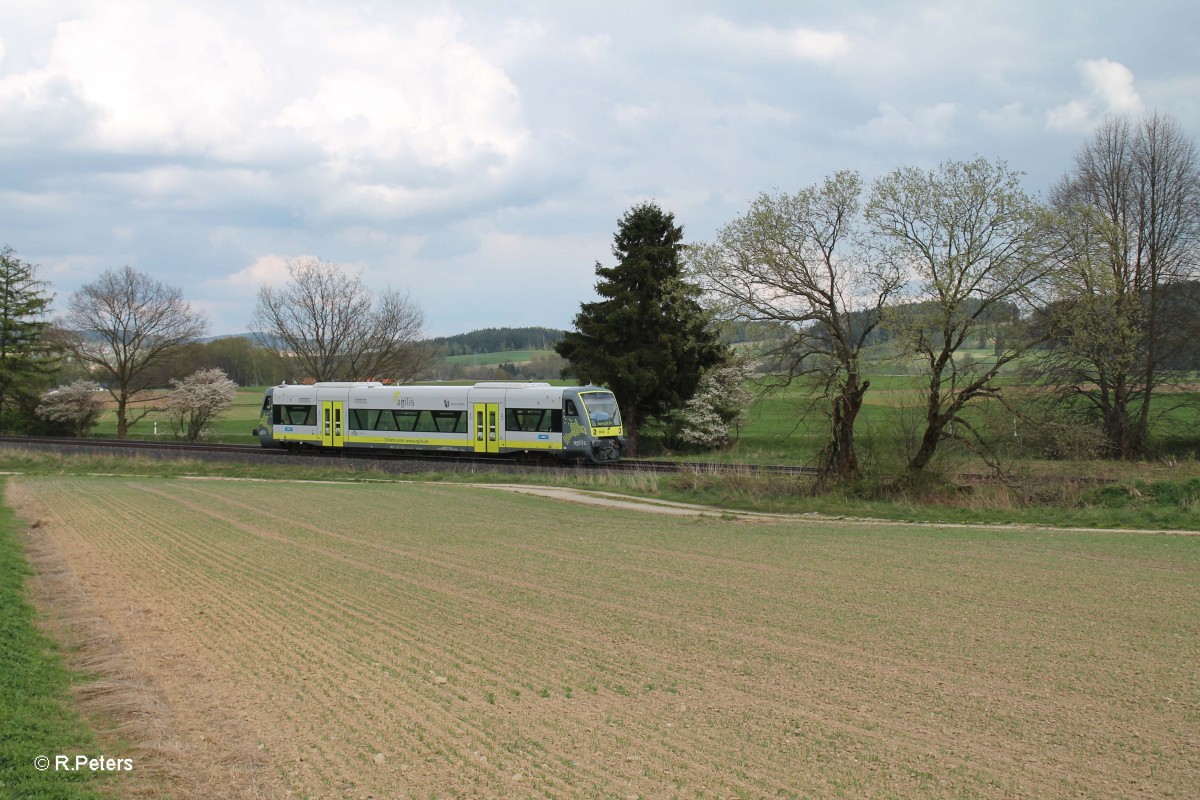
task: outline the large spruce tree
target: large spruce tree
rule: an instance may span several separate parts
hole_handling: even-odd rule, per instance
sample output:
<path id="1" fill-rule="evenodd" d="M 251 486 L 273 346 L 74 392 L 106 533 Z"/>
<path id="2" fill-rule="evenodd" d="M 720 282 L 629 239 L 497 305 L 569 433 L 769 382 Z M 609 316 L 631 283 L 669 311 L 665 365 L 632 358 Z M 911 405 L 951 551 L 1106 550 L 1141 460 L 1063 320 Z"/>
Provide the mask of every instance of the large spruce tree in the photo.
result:
<path id="1" fill-rule="evenodd" d="M 622 409 L 629 449 L 636 453 L 638 428 L 646 419 L 682 407 L 695 391 L 703 371 L 723 361 L 724 351 L 697 300 L 700 289 L 684 280 L 682 263 L 683 229 L 674 223 L 674 216 L 653 203 L 643 203 L 628 210 L 619 222 L 612 251 L 618 262 L 612 268 L 596 263 L 598 302 L 584 303 L 574 321 L 575 327 L 554 349 L 571 363 L 567 371 L 585 381 L 606 386 L 615 393 Z"/>
<path id="2" fill-rule="evenodd" d="M 40 394 L 48 387 L 48 382 L 58 366 L 58 357 L 61 352 L 48 335 L 49 324 L 44 317 L 54 296 L 47 292 L 48 284 L 36 278 L 36 266 L 20 259 L 10 246 L 0 247 L 0 432 L 21 432 L 29 425 Z"/>

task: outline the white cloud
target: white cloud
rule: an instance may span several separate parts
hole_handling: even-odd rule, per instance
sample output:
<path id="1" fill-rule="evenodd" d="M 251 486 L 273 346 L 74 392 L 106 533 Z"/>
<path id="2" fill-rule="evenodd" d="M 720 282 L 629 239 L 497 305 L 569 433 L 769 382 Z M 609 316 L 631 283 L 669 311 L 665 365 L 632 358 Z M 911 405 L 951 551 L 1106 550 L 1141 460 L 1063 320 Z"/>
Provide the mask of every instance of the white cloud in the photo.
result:
<path id="1" fill-rule="evenodd" d="M 863 141 L 880 145 L 903 145 L 909 147 L 927 148 L 945 145 L 954 139 L 953 128 L 960 111 L 958 103 L 943 102 L 919 109 L 914 113 L 907 115 L 889 103 L 880 103 L 879 115 L 854 130 L 853 135 Z"/>
<path id="2" fill-rule="evenodd" d="M 1090 104 L 1080 100 L 1074 100 L 1049 110 L 1047 117 L 1047 126 L 1053 129 L 1070 132 L 1088 131 L 1095 123 L 1095 116 Z"/>
<path id="3" fill-rule="evenodd" d="M 842 33 L 821 31 L 803 27 L 785 28 L 759 26 L 755 27 L 740 26 L 720 17 L 709 16 L 703 19 L 697 28 L 700 38 L 708 41 L 717 49 L 743 57 L 795 60 L 823 63 L 834 61 L 848 55 L 851 51 L 850 39 Z"/>
<path id="4" fill-rule="evenodd" d="M 1134 86 L 1134 74 L 1122 64 L 1105 59 L 1083 61 L 1080 66 L 1080 70 L 1084 77 L 1085 84 L 1091 89 L 1093 96 L 1099 98 L 1104 105 L 1106 111 L 1120 114 L 1141 112 L 1142 102 Z"/>
<path id="5" fill-rule="evenodd" d="M 469 206 L 511 188 L 521 165 L 530 159 L 520 93 L 506 73 L 463 33 L 460 17 L 445 10 L 399 7 L 386 10 L 317 4 L 279 20 L 276 6 L 252 4 L 167 4 L 134 1 L 85 5 L 43 27 L 46 39 L 25 53 L 21 68 L 0 73 L 0 148 L 56 156 L 87 168 L 69 181 L 120 203 L 125 212 L 215 215 L 220 224 L 280 225 L 288 230 L 307 221 L 329 228 L 359 220 L 392 222 Z M 8 188 L 38 197 L 47 194 L 46 174 L 30 170 Z"/>
<path id="6" fill-rule="evenodd" d="M 276 287 L 284 285 L 290 278 L 287 265 L 296 258 L 304 258 L 309 256 L 285 256 L 274 254 L 268 254 L 258 258 L 251 264 L 220 280 L 218 284 L 237 290 L 250 289 L 256 291 L 262 285 Z"/>
<path id="7" fill-rule="evenodd" d="M 1091 129 L 1104 116 L 1110 114 L 1136 114 L 1142 111 L 1144 104 L 1134 85 L 1134 76 L 1131 70 L 1119 63 L 1105 58 L 1079 61 L 1077 65 L 1084 87 L 1088 92 L 1087 97 L 1074 99 L 1051 109 L 1047 114 L 1047 125 L 1052 129 L 1071 132 L 1083 132 Z"/>
<path id="8" fill-rule="evenodd" d="M 90 116 L 90 131 L 76 130 L 76 145 L 85 150 L 210 156 L 224 161 L 272 160 L 282 151 L 299 149 L 327 163 L 400 159 L 453 167 L 482 157 L 513 159 L 527 134 L 521 123 L 518 92 L 505 74 L 459 37 L 458 18 L 444 12 L 406 19 L 407 25 L 384 27 L 364 17 L 327 8 L 291 17 L 281 36 L 270 9 L 255 6 L 242 15 L 225 6 L 124 2 L 89 5 L 81 15 L 57 23 L 45 60 L 34 68 L 0 77 L 0 111 L 29 123 L 70 106 L 76 119 Z"/>
<path id="9" fill-rule="evenodd" d="M 10 99 L 17 94 L 34 97 L 62 96 L 68 92 L 53 87 L 69 87 L 70 100 L 93 113 L 93 128 L 80 140 L 99 150 L 124 152 L 147 149 L 162 153 L 201 151 L 237 136 L 243 122 L 263 99 L 263 58 L 235 32 L 200 13 L 181 6 L 176 13 L 156 13 L 154 6 L 136 3 L 94 5 L 88 15 L 58 23 L 46 62 L 39 68 L 8 77 L 0 83 L 0 97 Z"/>
<path id="10" fill-rule="evenodd" d="M 978 113 L 979 120 L 986 128 L 1007 133 L 1015 133 L 1029 131 L 1037 121 L 1035 116 L 1028 112 L 1022 102 L 1011 102 L 998 109 L 984 109 Z"/>
<path id="11" fill-rule="evenodd" d="M 489 156 L 507 160 L 516 156 L 528 134 L 520 122 L 519 92 L 502 70 L 487 61 L 476 49 L 458 40 L 458 22 L 454 17 L 441 16 L 422 19 L 406 32 L 380 28 L 355 30 L 334 38 L 328 47 L 335 56 L 324 76 L 284 108 L 271 123 L 296 130 L 301 138 L 317 143 L 332 161 L 412 159 L 425 164 L 455 167 Z"/>

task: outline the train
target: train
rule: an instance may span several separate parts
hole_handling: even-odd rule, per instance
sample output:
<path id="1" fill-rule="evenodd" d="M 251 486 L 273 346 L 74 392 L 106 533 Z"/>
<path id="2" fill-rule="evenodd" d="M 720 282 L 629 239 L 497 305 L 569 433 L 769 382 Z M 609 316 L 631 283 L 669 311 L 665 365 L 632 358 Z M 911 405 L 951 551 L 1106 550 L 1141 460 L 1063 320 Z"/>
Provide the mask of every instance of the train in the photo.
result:
<path id="1" fill-rule="evenodd" d="M 285 449 L 437 451 L 561 461 L 609 462 L 619 460 L 626 444 L 619 406 L 611 390 L 596 386 L 553 386 L 549 383 L 486 381 L 464 386 L 436 385 L 391 385 L 368 380 L 364 382 L 320 382 L 309 384 L 284 384 L 266 388 L 259 421 L 253 432 L 263 447 Z"/>

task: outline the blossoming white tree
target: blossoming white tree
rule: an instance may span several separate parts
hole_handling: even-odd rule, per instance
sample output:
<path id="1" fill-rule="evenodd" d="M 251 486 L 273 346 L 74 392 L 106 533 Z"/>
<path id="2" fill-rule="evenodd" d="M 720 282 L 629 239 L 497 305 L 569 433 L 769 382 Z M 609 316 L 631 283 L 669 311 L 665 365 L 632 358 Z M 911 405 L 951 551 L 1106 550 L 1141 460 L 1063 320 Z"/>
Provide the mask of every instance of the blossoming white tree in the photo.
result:
<path id="1" fill-rule="evenodd" d="M 85 437 L 98 421 L 104 410 L 104 405 L 102 389 L 98 383 L 88 380 L 79 380 L 67 385 L 61 386 L 43 395 L 41 401 L 36 410 L 36 414 L 47 421 L 59 423 L 68 428 L 72 436 Z"/>
<path id="2" fill-rule="evenodd" d="M 221 370 L 214 368 L 195 372 L 182 380 L 172 379 L 171 383 L 175 388 L 167 398 L 165 410 L 175 436 L 191 441 L 196 441 L 201 437 L 217 415 L 231 406 L 236 396 L 237 385 Z"/>
<path id="3" fill-rule="evenodd" d="M 678 435 L 680 440 L 689 444 L 710 448 L 723 447 L 729 443 L 731 428 L 745 421 L 752 396 L 746 385 L 750 377 L 750 364 L 742 360 L 735 360 L 708 371 L 702 376 L 697 390 L 677 415 L 683 422 Z"/>

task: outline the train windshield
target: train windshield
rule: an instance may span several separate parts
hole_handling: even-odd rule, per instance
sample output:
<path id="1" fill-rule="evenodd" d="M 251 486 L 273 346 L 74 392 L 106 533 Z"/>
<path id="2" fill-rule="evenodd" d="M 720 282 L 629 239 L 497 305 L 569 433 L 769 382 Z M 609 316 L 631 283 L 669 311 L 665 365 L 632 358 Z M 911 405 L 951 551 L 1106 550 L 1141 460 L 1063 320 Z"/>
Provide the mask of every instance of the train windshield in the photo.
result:
<path id="1" fill-rule="evenodd" d="M 622 424 L 615 396 L 609 392 L 584 392 L 579 395 L 585 406 L 589 418 L 593 426 L 604 427 L 620 426 Z"/>

